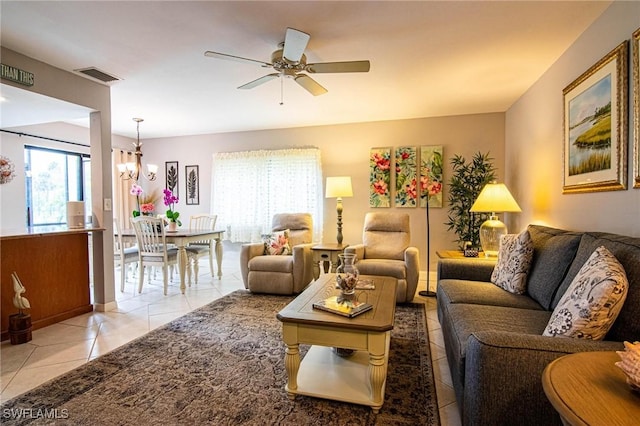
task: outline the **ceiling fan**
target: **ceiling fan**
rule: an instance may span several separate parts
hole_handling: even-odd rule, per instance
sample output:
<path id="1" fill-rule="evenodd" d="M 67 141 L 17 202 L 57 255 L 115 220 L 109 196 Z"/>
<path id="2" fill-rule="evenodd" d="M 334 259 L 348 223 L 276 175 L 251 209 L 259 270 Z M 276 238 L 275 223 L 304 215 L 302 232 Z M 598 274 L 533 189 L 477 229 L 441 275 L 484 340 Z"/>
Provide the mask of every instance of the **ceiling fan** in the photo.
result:
<path id="1" fill-rule="evenodd" d="M 311 36 L 307 33 L 291 28 L 286 28 L 285 40 L 278 45 L 278 49 L 271 54 L 271 63 L 210 51 L 205 51 L 205 56 L 213 58 L 243 62 L 256 63 L 265 68 L 273 68 L 276 72 L 264 76 L 238 87 L 238 89 L 250 89 L 279 77 L 293 78 L 296 82 L 314 96 L 322 95 L 328 91 L 306 73 L 336 73 L 359 72 L 368 72 L 370 68 L 370 63 L 367 59 L 362 61 L 328 62 L 307 64 L 304 51 Z"/>

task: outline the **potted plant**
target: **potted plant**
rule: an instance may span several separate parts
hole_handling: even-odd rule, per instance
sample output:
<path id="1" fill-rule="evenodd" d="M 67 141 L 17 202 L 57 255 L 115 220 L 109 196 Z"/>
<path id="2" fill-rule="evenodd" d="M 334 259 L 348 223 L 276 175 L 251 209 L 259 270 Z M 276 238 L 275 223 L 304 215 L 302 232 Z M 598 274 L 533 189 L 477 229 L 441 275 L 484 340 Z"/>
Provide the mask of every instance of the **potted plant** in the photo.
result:
<path id="1" fill-rule="evenodd" d="M 174 232 L 177 227 L 183 225 L 179 219 L 180 213 L 174 210 L 174 205 L 178 203 L 179 199 L 174 195 L 170 189 L 163 189 L 164 197 L 164 204 L 169 208 L 166 212 L 166 217 L 169 222 L 169 231 Z"/>
<path id="2" fill-rule="evenodd" d="M 476 248 L 480 246 L 479 233 L 480 226 L 489 216 L 484 213 L 473 213 L 469 211 L 484 186 L 489 182 L 495 179 L 495 168 L 493 164 L 493 160 L 488 153 L 484 154 L 477 152 L 468 164 L 464 156 L 456 155 L 450 160 L 453 171 L 449 184 L 449 208 L 448 221 L 444 224 L 451 230 L 455 232 L 460 249 L 464 250 L 469 245 Z"/>

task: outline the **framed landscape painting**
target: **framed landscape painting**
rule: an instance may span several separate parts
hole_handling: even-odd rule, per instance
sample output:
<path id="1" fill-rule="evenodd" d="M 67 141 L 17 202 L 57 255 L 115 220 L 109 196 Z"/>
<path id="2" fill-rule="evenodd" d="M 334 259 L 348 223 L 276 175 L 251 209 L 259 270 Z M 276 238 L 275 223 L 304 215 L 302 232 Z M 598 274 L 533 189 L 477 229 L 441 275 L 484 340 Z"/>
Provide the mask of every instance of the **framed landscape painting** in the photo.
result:
<path id="1" fill-rule="evenodd" d="M 391 147 L 385 147 L 383 148 L 371 148 L 369 157 L 370 173 L 370 193 L 369 197 L 370 207 L 391 207 L 390 202 L 391 198 L 390 193 L 391 169 Z"/>
<path id="2" fill-rule="evenodd" d="M 633 34 L 632 38 L 633 50 L 633 82 L 634 104 L 634 124 L 635 128 L 634 135 L 634 174 L 634 188 L 640 188 L 640 27 Z"/>
<path id="3" fill-rule="evenodd" d="M 626 189 L 627 175 L 627 163 L 626 158 L 628 147 L 627 139 L 628 43 L 625 41 L 599 61 L 563 90 L 564 106 L 563 137 L 564 149 L 563 166 L 564 172 L 563 193 L 573 193 L 618 190 Z"/>

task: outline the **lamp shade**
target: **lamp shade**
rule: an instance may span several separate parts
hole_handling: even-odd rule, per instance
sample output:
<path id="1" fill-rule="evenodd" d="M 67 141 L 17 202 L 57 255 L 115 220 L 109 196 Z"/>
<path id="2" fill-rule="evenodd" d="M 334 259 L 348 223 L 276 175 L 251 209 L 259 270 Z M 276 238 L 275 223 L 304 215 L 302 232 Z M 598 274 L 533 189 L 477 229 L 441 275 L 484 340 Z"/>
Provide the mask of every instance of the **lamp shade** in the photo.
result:
<path id="1" fill-rule="evenodd" d="M 326 182 L 325 198 L 331 198 L 352 197 L 353 195 L 351 180 L 351 176 L 341 176 L 339 177 L 327 177 Z"/>
<path id="2" fill-rule="evenodd" d="M 470 212 L 521 212 L 521 209 L 509 191 L 505 184 L 492 182 L 485 185 L 470 210 Z"/>

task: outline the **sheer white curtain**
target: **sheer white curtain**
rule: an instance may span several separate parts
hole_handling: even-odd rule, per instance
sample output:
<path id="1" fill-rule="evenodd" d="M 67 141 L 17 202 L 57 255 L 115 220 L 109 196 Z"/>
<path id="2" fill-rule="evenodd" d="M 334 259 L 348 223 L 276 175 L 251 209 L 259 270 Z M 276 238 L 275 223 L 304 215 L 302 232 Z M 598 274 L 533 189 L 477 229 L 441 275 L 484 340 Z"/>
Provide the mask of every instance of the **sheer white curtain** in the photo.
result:
<path id="1" fill-rule="evenodd" d="M 270 231 L 272 218 L 275 213 L 292 213 L 307 212 L 312 214 L 313 220 L 314 241 L 321 241 L 323 219 L 322 174 L 320 150 L 315 148 L 268 150 L 224 153 L 217 153 L 213 155 L 212 178 L 212 200 L 211 213 L 218 215 L 218 225 L 226 230 L 224 238 L 236 242 L 244 242 L 259 241 L 262 234 Z"/>
<path id="2" fill-rule="evenodd" d="M 113 212 L 113 217 L 118 219 L 120 224 L 124 228 L 133 228 L 129 220 L 132 216 L 132 211 L 137 208 L 136 198 L 129 193 L 131 185 L 135 181 L 120 179 L 117 167 L 118 164 L 130 162 L 134 162 L 135 158 L 133 153 L 120 150 L 112 150 L 112 172 Z"/>

